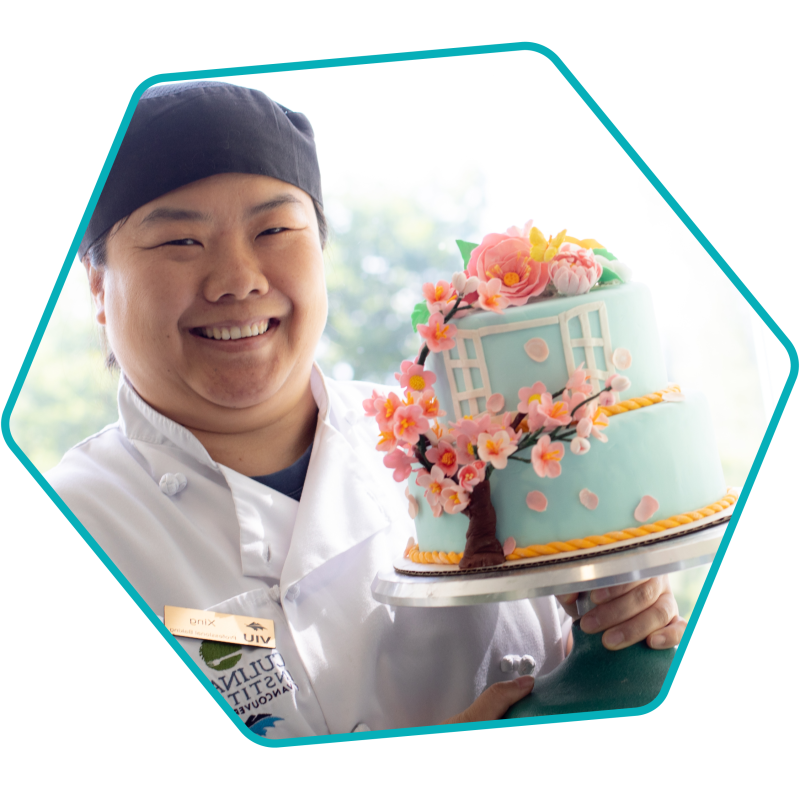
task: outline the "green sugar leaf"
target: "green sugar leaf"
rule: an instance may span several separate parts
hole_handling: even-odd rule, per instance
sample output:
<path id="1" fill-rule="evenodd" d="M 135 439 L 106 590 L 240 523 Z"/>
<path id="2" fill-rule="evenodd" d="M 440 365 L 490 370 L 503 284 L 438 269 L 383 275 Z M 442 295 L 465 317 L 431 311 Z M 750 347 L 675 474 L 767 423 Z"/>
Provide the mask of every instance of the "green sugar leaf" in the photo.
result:
<path id="1" fill-rule="evenodd" d="M 411 320 L 414 331 L 417 332 L 417 325 L 427 323 L 430 317 L 430 312 L 425 301 L 415 305 L 414 309 L 411 315 Z"/>
<path id="2" fill-rule="evenodd" d="M 607 283 L 613 281 L 617 281 L 622 282 L 622 279 L 612 270 L 607 267 L 604 267 L 603 272 L 600 278 L 598 283 L 601 284 Z"/>
<path id="3" fill-rule="evenodd" d="M 462 256 L 464 263 L 464 269 L 467 268 L 472 251 L 478 246 L 477 243 L 472 243 L 457 239 L 456 243 Z"/>
<path id="4" fill-rule="evenodd" d="M 592 252 L 605 258 L 610 261 L 617 260 L 615 256 L 611 252 L 604 248 L 593 248 Z"/>

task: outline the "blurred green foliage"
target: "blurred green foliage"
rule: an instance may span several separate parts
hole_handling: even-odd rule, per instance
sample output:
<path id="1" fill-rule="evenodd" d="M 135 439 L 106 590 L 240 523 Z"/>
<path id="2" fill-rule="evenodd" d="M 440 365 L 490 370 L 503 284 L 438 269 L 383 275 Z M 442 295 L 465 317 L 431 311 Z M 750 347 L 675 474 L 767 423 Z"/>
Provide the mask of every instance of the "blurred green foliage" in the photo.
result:
<path id="1" fill-rule="evenodd" d="M 329 308 L 328 322 L 316 356 L 324 372 L 337 378 L 392 383 L 402 360 L 411 358 L 418 352 L 420 342 L 411 325 L 411 314 L 422 295 L 422 284 L 450 278 L 455 271 L 463 269 L 463 261 L 454 240 L 475 234 L 482 199 L 472 186 L 473 206 L 457 203 L 449 193 L 434 194 L 425 202 L 407 197 L 343 197 L 329 204 L 333 235 L 327 251 Z M 461 213 L 448 219 L 436 210 L 445 207 L 458 208 Z"/>

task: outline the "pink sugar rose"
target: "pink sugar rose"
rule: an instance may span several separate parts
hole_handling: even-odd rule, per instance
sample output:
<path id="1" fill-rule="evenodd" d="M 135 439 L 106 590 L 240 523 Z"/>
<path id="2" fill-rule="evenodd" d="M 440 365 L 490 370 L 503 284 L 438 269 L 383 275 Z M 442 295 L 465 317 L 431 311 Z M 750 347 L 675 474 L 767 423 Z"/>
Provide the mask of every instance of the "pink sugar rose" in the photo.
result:
<path id="1" fill-rule="evenodd" d="M 602 268 L 591 251 L 566 241 L 560 247 L 558 252 L 549 263 L 549 273 L 550 279 L 560 295 L 572 296 L 587 293 L 602 275 Z"/>
<path id="2" fill-rule="evenodd" d="M 552 443 L 549 435 L 544 435 L 532 449 L 531 454 L 531 461 L 534 470 L 539 477 L 557 478 L 561 473 L 561 466 L 560 462 L 566 452 L 563 443 L 559 442 Z"/>
<path id="3" fill-rule="evenodd" d="M 481 282 L 488 282 L 493 279 L 501 280 L 501 293 L 509 305 L 514 306 L 524 305 L 530 297 L 537 296 L 543 292 L 549 281 L 548 264 L 534 261 L 530 256 L 531 245 L 528 237 L 505 234 L 491 233 L 484 237 L 483 241 L 473 250 L 466 270 L 468 275 L 478 277 Z M 469 294 L 466 299 L 472 303 L 478 298 Z"/>

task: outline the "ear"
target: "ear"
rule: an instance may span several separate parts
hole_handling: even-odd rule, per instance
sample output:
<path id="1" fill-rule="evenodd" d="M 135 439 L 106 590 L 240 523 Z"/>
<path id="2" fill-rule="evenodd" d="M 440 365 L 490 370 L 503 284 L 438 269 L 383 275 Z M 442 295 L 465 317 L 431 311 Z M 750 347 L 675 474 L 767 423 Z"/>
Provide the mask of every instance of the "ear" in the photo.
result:
<path id="1" fill-rule="evenodd" d="M 105 325 L 106 321 L 104 301 L 104 272 L 91 264 L 90 260 L 87 256 L 83 262 L 84 268 L 86 269 L 88 281 L 94 304 L 97 322 L 101 325 Z"/>

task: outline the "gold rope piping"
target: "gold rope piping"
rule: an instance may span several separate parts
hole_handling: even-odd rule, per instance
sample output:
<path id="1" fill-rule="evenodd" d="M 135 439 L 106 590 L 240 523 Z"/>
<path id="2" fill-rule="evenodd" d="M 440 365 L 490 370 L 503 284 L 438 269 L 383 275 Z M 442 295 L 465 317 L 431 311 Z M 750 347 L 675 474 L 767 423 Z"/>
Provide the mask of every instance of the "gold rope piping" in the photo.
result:
<path id="1" fill-rule="evenodd" d="M 730 490 L 722 499 L 701 509 L 683 514 L 679 514 L 658 522 L 584 538 L 518 548 L 505 557 L 507 561 L 568 552 L 595 547 L 662 531 L 705 518 L 726 509 L 736 502 L 738 495 Z M 407 557 L 416 563 L 427 564 L 458 564 L 464 553 L 448 552 L 420 551 L 416 542 L 409 551 Z"/>
<path id="2" fill-rule="evenodd" d="M 662 402 L 665 394 L 676 392 L 680 392 L 680 387 L 676 384 L 673 385 L 663 390 L 659 390 L 650 394 L 622 401 L 612 406 L 602 406 L 598 409 L 608 416 L 612 416 L 616 415 L 640 408 L 653 405 Z"/>

